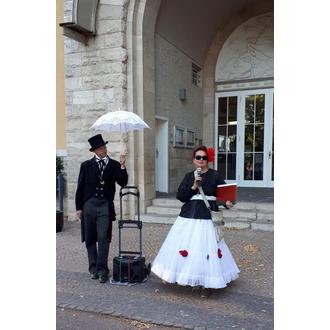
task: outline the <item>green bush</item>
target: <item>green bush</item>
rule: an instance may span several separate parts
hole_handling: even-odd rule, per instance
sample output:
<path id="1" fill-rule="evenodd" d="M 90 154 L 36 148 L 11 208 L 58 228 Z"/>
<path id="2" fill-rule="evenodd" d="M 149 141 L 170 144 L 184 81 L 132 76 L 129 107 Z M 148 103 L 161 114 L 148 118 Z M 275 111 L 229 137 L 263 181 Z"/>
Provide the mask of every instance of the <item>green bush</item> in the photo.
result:
<path id="1" fill-rule="evenodd" d="M 64 169 L 63 160 L 61 157 L 57 156 L 56 157 L 56 175 L 58 175 L 62 173 L 63 169 Z"/>

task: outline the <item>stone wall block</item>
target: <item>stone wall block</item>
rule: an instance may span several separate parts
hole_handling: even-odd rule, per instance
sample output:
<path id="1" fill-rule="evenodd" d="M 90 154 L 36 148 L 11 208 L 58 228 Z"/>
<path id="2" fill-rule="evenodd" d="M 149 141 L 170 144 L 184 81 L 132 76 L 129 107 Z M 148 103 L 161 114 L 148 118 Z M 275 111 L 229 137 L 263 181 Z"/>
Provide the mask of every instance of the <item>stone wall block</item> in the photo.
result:
<path id="1" fill-rule="evenodd" d="M 114 90 L 110 88 L 108 89 L 89 90 L 85 91 L 74 91 L 73 94 L 73 104 L 92 104 L 106 102 L 110 102 L 113 100 L 114 96 Z"/>
<path id="2" fill-rule="evenodd" d="M 81 50 L 81 43 L 77 41 L 72 39 L 65 36 L 63 38 L 64 42 L 64 46 L 66 50 L 67 53 L 78 52 L 76 51 Z"/>
<path id="3" fill-rule="evenodd" d="M 71 15 L 72 11 L 73 4 L 73 0 L 65 0 L 64 3 L 64 8 L 63 6 L 64 12 L 64 14 L 67 15 Z"/>
<path id="4" fill-rule="evenodd" d="M 127 51 L 125 48 L 121 47 L 114 48 L 108 49 L 104 49 L 104 47 L 100 47 L 102 48 L 94 51 L 85 52 L 78 55 L 81 57 L 79 64 L 79 65 L 86 66 L 99 64 L 119 62 L 126 62 L 127 60 Z M 72 59 L 70 63 L 74 64 L 75 63 Z"/>
<path id="5" fill-rule="evenodd" d="M 125 63 L 119 62 L 113 63 L 109 62 L 104 63 L 94 64 L 88 66 L 76 67 L 71 67 L 66 70 L 66 73 L 65 78 L 78 77 L 82 76 L 80 77 L 95 75 L 112 74 L 122 73 L 126 73 L 126 69 L 127 67 Z"/>
<path id="6" fill-rule="evenodd" d="M 73 95 L 72 91 L 67 91 L 65 94 L 65 101 L 66 105 L 71 105 L 73 101 Z"/>
<path id="7" fill-rule="evenodd" d="M 65 55 L 64 60 L 65 69 L 67 69 L 69 67 L 76 67 L 82 65 L 82 54 L 80 53 L 66 53 L 66 51 L 65 51 Z M 66 48 L 63 49 L 67 50 L 66 49 Z"/>
<path id="8" fill-rule="evenodd" d="M 102 75 L 90 76 L 82 78 L 82 86 L 80 86 L 84 89 L 98 88 L 104 88 L 121 87 L 126 85 L 126 79 L 125 75 L 121 74 L 109 74 L 105 75 Z"/>
<path id="9" fill-rule="evenodd" d="M 72 90 L 82 89 L 83 85 L 83 83 L 82 78 L 76 77 L 72 77 L 70 78 L 66 78 L 65 81 L 65 91 Z"/>
<path id="10" fill-rule="evenodd" d="M 81 54 L 81 67 L 86 66 L 93 66 L 101 63 L 101 59 L 97 56 L 97 52 L 86 52 Z"/>
<path id="11" fill-rule="evenodd" d="M 81 128 L 82 124 L 82 120 L 80 117 L 79 119 L 71 120 L 67 122 L 67 132 L 71 132 L 77 130 L 79 130 Z"/>
<path id="12" fill-rule="evenodd" d="M 127 150 L 127 143 L 122 141 L 115 141 L 111 140 L 109 143 L 109 145 L 108 150 L 110 154 L 111 154 L 114 159 L 119 160 L 119 155 L 123 152 Z"/>
<path id="13" fill-rule="evenodd" d="M 118 47 L 114 48 L 105 50 L 100 50 L 100 56 L 102 61 L 107 62 L 107 61 L 114 62 L 121 62 L 126 63 L 128 55 L 127 54 L 127 50 L 123 47 Z"/>
<path id="14" fill-rule="evenodd" d="M 113 100 L 114 96 L 114 89 L 109 88 L 107 89 L 96 90 L 95 93 L 95 103 L 103 103 L 110 102 Z"/>
<path id="15" fill-rule="evenodd" d="M 116 19 L 118 20 L 106 20 L 98 21 L 99 23 L 97 29 L 97 35 L 110 34 L 114 33 L 123 32 L 125 31 L 126 24 L 124 20 L 120 19 Z"/>
<path id="16" fill-rule="evenodd" d="M 116 62 L 118 63 L 113 63 L 112 66 L 112 71 L 113 69 L 112 73 L 125 73 L 126 75 L 127 71 L 127 65 L 125 63 L 121 62 Z M 127 59 L 127 57 L 125 57 L 124 61 L 128 60 Z"/>
<path id="17" fill-rule="evenodd" d="M 126 45 L 126 37 L 124 33 L 123 32 L 119 32 L 117 33 L 113 33 L 101 36 L 103 39 L 101 42 L 102 46 L 106 47 L 104 48 L 121 47 L 125 47 Z"/>
<path id="18" fill-rule="evenodd" d="M 84 119 L 91 120 L 95 119 L 93 118 L 98 118 L 108 112 L 102 107 L 104 106 L 97 105 L 100 106 L 96 108 L 92 108 L 90 109 L 85 111 L 84 114 Z"/>
<path id="19" fill-rule="evenodd" d="M 127 11 L 126 7 L 125 7 L 118 5 L 112 5 L 99 3 L 99 9 L 97 15 L 97 16 L 99 20 L 110 19 L 114 20 L 119 19 L 126 16 L 127 15 L 125 15 Z"/>
<path id="20" fill-rule="evenodd" d="M 75 108 L 75 113 L 76 113 L 81 117 L 89 116 L 91 114 L 101 114 L 105 112 L 105 109 L 103 104 L 87 104 L 85 105 L 73 105 L 74 110 Z"/>

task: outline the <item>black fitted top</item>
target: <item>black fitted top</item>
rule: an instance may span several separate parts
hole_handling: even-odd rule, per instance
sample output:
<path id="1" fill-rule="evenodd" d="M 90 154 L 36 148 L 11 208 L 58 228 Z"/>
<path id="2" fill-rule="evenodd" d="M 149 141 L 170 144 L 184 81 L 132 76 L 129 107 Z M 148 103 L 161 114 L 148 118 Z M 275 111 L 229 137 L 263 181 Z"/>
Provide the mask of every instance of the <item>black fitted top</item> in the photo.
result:
<path id="1" fill-rule="evenodd" d="M 191 197 L 199 193 L 199 189 L 193 190 L 191 188 L 194 182 L 194 171 L 193 171 L 186 174 L 178 189 L 176 197 L 179 200 L 184 203 L 181 209 L 179 216 L 187 218 L 198 219 L 211 219 L 211 214 L 204 202 L 203 199 L 199 200 L 190 200 Z M 213 169 L 207 169 L 209 170 L 201 175 L 202 179 L 202 186 L 205 196 L 216 196 L 216 191 L 217 185 L 226 184 L 219 172 Z M 217 210 L 216 201 L 209 201 L 212 210 Z"/>

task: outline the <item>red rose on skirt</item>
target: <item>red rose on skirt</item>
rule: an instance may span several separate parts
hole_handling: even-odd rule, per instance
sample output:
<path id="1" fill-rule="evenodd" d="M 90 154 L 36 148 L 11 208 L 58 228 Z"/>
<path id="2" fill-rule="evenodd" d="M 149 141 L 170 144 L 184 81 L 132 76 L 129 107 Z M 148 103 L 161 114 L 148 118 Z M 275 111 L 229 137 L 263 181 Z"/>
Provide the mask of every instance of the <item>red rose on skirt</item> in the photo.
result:
<path id="1" fill-rule="evenodd" d="M 188 253 L 188 251 L 186 250 L 180 250 L 179 252 L 183 257 L 187 257 Z"/>
<path id="2" fill-rule="evenodd" d="M 217 253 L 218 253 L 218 257 L 221 258 L 222 257 L 222 253 L 219 247 Z"/>

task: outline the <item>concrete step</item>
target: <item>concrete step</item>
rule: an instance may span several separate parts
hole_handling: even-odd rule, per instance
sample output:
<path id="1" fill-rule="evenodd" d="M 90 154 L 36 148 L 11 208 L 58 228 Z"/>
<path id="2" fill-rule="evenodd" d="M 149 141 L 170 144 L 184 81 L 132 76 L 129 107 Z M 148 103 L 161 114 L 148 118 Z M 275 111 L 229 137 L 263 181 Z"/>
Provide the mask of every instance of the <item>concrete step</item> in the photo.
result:
<path id="1" fill-rule="evenodd" d="M 162 215 L 154 214 L 148 213 L 150 214 L 141 214 L 140 216 L 140 220 L 143 222 L 147 223 L 166 224 L 173 224 L 177 218 L 177 216 L 167 215 Z"/>
<path id="2" fill-rule="evenodd" d="M 256 211 L 239 210 L 234 209 L 230 210 L 223 210 L 223 217 L 226 218 L 230 219 L 234 219 L 238 218 L 243 219 L 246 221 L 252 221 L 257 219 L 257 216 Z M 178 216 L 181 210 L 181 208 L 168 207 L 160 206 L 148 206 L 146 214 L 165 215 Z M 271 219 L 272 214 L 265 213 L 264 214 L 260 214 L 260 220 L 267 220 Z"/>
<path id="3" fill-rule="evenodd" d="M 164 198 L 155 198 L 157 199 L 153 199 L 152 204 L 154 206 L 170 207 L 177 208 L 182 208 L 180 207 L 184 204 L 183 203 L 176 199 Z"/>
<path id="4" fill-rule="evenodd" d="M 235 210 L 234 208 L 230 210 L 222 210 L 224 219 L 237 219 L 237 218 L 246 220 L 247 221 L 252 221 L 257 219 L 257 216 L 255 211 L 251 211 L 245 210 L 246 211 L 240 210 Z"/>
<path id="5" fill-rule="evenodd" d="M 233 210 L 254 210 L 256 209 L 256 205 L 255 203 L 247 202 L 238 202 L 234 205 Z"/>
<path id="6" fill-rule="evenodd" d="M 274 204 L 272 203 L 258 203 L 257 202 L 256 207 L 257 212 L 268 213 L 274 213 Z"/>
<path id="7" fill-rule="evenodd" d="M 272 213 L 264 213 L 258 212 L 257 215 L 257 220 L 259 220 L 267 222 L 274 222 L 274 214 Z"/>
<path id="8" fill-rule="evenodd" d="M 272 213 L 274 212 L 274 204 L 270 203 L 263 203 L 243 202 L 237 202 L 234 207 L 233 210 L 254 210 L 262 212 L 267 213 L 267 212 Z M 155 206 L 167 207 L 180 208 L 183 204 L 183 203 L 176 199 L 170 198 L 157 198 L 152 201 L 152 205 Z"/>
<path id="9" fill-rule="evenodd" d="M 274 231 L 274 204 L 268 203 L 238 202 L 231 210 L 224 209 L 222 210 L 224 223 L 225 228 L 244 229 L 252 229 L 268 231 Z M 152 201 L 152 205 L 147 207 L 147 213 L 139 215 L 142 221 L 148 223 L 173 224 L 177 218 L 181 210 L 183 203 L 173 198 L 157 198 Z"/>
<path id="10" fill-rule="evenodd" d="M 273 232 L 274 230 L 274 224 L 269 222 L 260 221 L 250 222 L 240 219 L 228 220 L 224 219 L 225 224 L 223 225 L 227 228 L 236 229 L 248 229 L 266 231 Z"/>
<path id="11" fill-rule="evenodd" d="M 223 219 L 224 221 L 224 226 L 225 228 L 238 229 L 250 229 L 251 227 L 251 222 L 243 219 L 233 219 L 231 220 L 227 219 Z"/>
<path id="12" fill-rule="evenodd" d="M 178 216 L 181 210 L 181 208 L 177 207 L 159 206 L 148 206 L 147 209 L 147 214 L 152 213 L 152 214 L 163 215 L 169 215 Z"/>
<path id="13" fill-rule="evenodd" d="M 237 202 L 234 206 L 232 210 L 253 210 L 259 212 L 269 213 L 273 213 L 274 211 L 274 204 L 270 203 L 261 203 L 243 202 Z"/>
<path id="14" fill-rule="evenodd" d="M 229 219 L 224 219 L 224 227 L 232 229 L 250 229 L 266 231 L 270 231 L 270 232 L 274 231 L 274 227 L 273 222 L 263 221 L 253 221 L 242 218 L 235 218 Z M 141 221 L 145 223 L 164 224 L 173 224 L 177 218 L 177 216 L 152 214 L 144 214 L 140 215 Z"/>
<path id="15" fill-rule="evenodd" d="M 251 229 L 256 230 L 268 231 L 273 232 L 274 230 L 274 224 L 273 222 L 261 221 L 251 222 Z"/>

